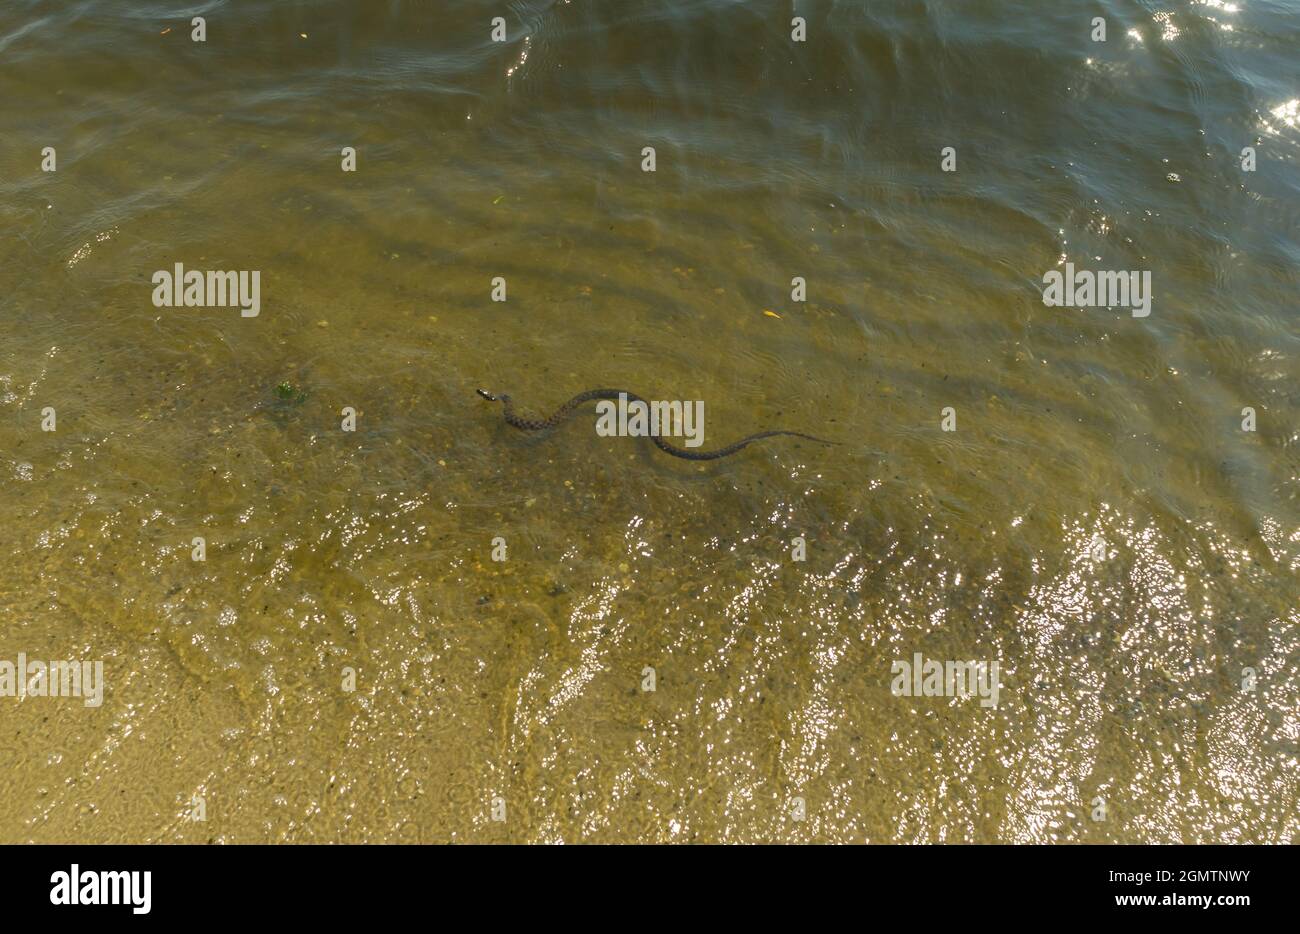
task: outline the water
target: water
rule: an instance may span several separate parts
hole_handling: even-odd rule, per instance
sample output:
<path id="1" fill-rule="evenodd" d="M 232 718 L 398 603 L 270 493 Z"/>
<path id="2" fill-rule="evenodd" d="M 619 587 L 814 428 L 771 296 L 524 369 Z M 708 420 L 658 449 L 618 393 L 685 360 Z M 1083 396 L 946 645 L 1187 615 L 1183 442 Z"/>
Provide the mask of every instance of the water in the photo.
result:
<path id="1" fill-rule="evenodd" d="M 1300 216 L 1296 3 L 799 2 L 809 41 L 792 43 L 787 3 L 205 3 L 206 43 L 166 4 L 20 1 L 0 8 L 0 315 L 1 658 L 103 660 L 105 701 L 0 697 L 0 839 L 8 841 L 1294 841 L 1300 828 L 1296 301 Z M 581 390 L 611 384 L 654 399 L 704 400 L 707 448 L 775 426 L 839 439 L 835 449 L 779 437 L 707 465 L 674 460 L 638 439 L 596 437 L 589 413 L 540 438 L 515 433 L 474 389 L 503 391 L 540 416 Z M 1045 307 L 1042 275 L 1063 265 L 1152 272 L 1153 310 Z M 192 269 L 261 270 L 261 310 L 154 307 L 150 276 L 178 262 Z M 923 658 L 998 662 L 1000 699 L 894 696 L 892 662 Z M 505 16 L 508 42 L 489 41 L 495 15 Z M 43 146 L 56 148 L 57 172 L 40 172 Z M 1107 17 L 1107 42 L 1089 39 L 1095 15 Z M 357 172 L 341 172 L 342 147 L 356 147 Z M 505 277 L 508 301 L 490 302 L 493 277 Z"/>

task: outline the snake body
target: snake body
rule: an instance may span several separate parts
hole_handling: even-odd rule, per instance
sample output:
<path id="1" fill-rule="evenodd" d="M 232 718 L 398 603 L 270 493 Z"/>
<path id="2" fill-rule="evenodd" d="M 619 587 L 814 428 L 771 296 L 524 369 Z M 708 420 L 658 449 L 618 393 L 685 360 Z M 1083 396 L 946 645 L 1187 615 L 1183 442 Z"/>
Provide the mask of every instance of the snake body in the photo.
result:
<path id="1" fill-rule="evenodd" d="M 595 400 L 617 400 L 622 396 L 629 400 L 650 404 L 634 393 L 617 389 L 593 389 L 575 395 L 545 419 L 528 418 L 516 413 L 510 395 L 491 393 L 480 388 L 477 394 L 490 401 L 499 401 L 503 403 L 503 415 L 508 424 L 521 431 L 541 431 L 555 427 L 580 406 L 587 402 Z M 708 451 L 693 451 L 675 445 L 658 435 L 649 435 L 652 442 L 664 452 L 678 458 L 697 461 L 715 460 L 735 453 L 752 443 L 765 438 L 784 435 L 802 438 L 831 446 L 837 443 L 800 432 L 785 430 L 769 430 L 750 435 L 719 449 Z"/>

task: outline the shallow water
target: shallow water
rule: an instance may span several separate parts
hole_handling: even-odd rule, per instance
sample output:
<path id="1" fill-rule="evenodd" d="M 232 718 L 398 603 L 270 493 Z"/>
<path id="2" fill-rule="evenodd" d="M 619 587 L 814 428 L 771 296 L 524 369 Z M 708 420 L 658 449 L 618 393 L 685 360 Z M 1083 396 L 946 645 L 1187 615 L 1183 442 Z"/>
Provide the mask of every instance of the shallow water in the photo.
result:
<path id="1" fill-rule="evenodd" d="M 279 3 L 205 4 L 206 43 L 166 4 L 20 2 L 0 7 L 0 312 L 7 327 L 0 355 L 0 657 L 103 660 L 105 699 L 0 698 L 0 839 L 7 841 L 1294 841 L 1300 828 L 1300 653 L 1296 291 L 1300 220 L 1296 3 L 799 3 L 809 41 L 792 44 L 787 3 Z M 515 433 L 475 388 L 509 392 L 523 410 L 543 415 L 579 391 L 609 384 L 655 399 L 704 400 L 707 448 L 774 426 L 835 438 L 838 448 L 777 437 L 710 464 L 671 460 L 643 439 L 597 437 L 588 413 L 541 437 Z M 1043 274 L 1065 264 L 1152 272 L 1152 314 L 1044 306 Z M 151 276 L 179 261 L 188 268 L 261 270 L 261 310 L 154 307 Z M 894 696 L 891 663 L 915 657 L 998 662 L 1000 699 Z M 1094 14 L 1108 18 L 1107 42 L 1088 39 Z M 508 42 L 489 41 L 494 15 L 506 15 Z M 357 148 L 357 172 L 340 171 L 341 147 Z M 1258 171 L 1241 171 L 1241 147 L 1257 147 Z M 57 149 L 57 172 L 40 172 L 43 146 Z M 956 148 L 957 172 L 939 170 L 943 146 Z M 790 300 L 794 276 L 807 279 L 807 302 Z M 656 172 L 642 172 L 642 147 L 656 147 Z"/>

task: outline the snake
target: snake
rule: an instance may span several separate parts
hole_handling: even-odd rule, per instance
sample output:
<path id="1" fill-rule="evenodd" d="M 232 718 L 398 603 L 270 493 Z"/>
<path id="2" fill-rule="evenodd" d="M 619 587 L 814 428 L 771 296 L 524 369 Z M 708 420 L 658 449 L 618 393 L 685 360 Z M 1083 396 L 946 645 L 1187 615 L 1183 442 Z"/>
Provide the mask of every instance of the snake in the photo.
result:
<path id="1" fill-rule="evenodd" d="M 479 388 L 476 393 L 489 401 L 502 403 L 505 421 L 517 430 L 533 432 L 550 429 L 564 421 L 575 409 L 592 400 L 618 400 L 621 396 L 630 401 L 637 401 L 649 406 L 647 401 L 634 393 L 618 389 L 593 389 L 575 395 L 544 419 L 528 418 L 518 414 L 509 395 L 494 393 Z M 806 433 L 788 430 L 769 430 L 749 435 L 724 447 L 708 451 L 693 451 L 675 445 L 655 433 L 648 436 L 659 449 L 672 456 L 692 461 L 709 461 L 729 456 L 761 439 L 777 436 L 792 436 L 828 445 L 839 444 Z"/>

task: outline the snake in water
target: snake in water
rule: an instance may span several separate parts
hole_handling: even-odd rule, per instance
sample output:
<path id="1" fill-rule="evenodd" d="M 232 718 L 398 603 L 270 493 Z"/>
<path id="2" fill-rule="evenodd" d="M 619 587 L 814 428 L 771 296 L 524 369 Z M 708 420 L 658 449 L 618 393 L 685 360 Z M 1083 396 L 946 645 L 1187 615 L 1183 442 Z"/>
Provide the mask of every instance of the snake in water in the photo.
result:
<path id="1" fill-rule="evenodd" d="M 505 394 L 495 394 L 479 388 L 476 392 L 488 401 L 502 401 L 504 418 L 509 425 L 521 431 L 542 431 L 556 426 L 581 405 L 592 400 L 618 400 L 621 396 L 627 400 L 640 402 L 648 406 L 648 402 L 633 393 L 617 389 L 594 389 L 583 392 L 571 398 L 546 419 L 532 419 L 521 416 L 515 411 L 511 397 Z M 801 432 L 785 430 L 769 430 L 750 435 L 719 449 L 708 451 L 693 451 L 674 445 L 655 433 L 649 436 L 655 445 L 666 453 L 679 458 L 698 461 L 715 460 L 733 454 L 757 440 L 782 435 L 797 437 L 829 445 L 839 444 Z"/>

